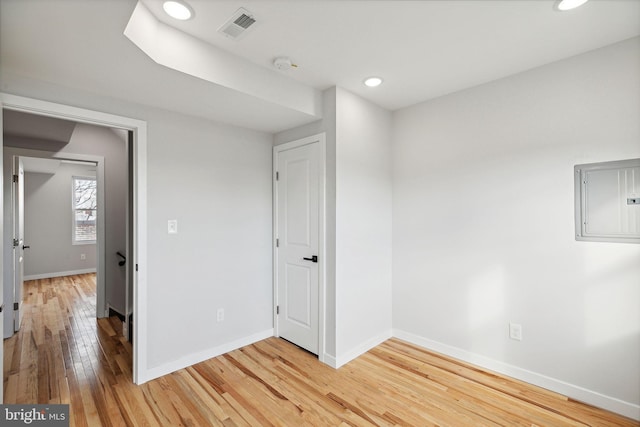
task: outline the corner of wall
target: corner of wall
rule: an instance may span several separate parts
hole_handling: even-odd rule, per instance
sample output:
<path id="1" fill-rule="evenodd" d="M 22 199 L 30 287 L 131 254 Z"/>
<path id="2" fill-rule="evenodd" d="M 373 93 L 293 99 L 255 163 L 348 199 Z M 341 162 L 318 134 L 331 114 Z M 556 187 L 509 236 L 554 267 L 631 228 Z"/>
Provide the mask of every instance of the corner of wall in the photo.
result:
<path id="1" fill-rule="evenodd" d="M 335 365 L 330 365 L 337 369 L 355 359 L 389 339 L 393 337 L 392 329 L 388 329 L 373 337 L 353 347 L 347 351 L 337 356 L 333 361 Z"/>

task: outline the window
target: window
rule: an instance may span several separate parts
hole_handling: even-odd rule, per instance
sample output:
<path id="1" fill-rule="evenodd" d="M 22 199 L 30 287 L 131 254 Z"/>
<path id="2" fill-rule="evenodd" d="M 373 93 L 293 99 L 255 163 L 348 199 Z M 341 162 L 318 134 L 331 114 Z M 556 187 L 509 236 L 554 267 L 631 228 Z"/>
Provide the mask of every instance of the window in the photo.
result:
<path id="1" fill-rule="evenodd" d="M 73 221 L 72 234 L 73 244 L 87 244 L 96 243 L 97 229 L 97 182 L 95 177 L 73 177 L 73 192 L 72 197 Z"/>

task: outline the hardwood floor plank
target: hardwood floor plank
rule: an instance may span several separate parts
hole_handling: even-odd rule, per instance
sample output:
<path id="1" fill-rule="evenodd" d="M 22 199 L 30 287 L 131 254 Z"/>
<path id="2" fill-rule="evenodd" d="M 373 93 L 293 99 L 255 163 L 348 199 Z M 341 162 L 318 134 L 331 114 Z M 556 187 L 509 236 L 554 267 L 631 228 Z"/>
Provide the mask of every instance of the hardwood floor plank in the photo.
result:
<path id="1" fill-rule="evenodd" d="M 423 383 L 432 383 L 437 384 L 444 389 L 445 393 L 440 392 L 432 393 L 429 400 L 436 402 L 446 402 L 451 401 L 450 396 L 443 399 L 439 396 L 454 395 L 459 398 L 469 395 L 472 400 L 476 395 L 482 398 L 481 402 L 495 413 L 499 412 L 499 408 L 505 408 L 508 416 L 506 422 L 510 425 L 518 425 L 519 420 L 518 413 L 518 405 L 512 407 L 512 401 L 507 394 L 497 393 L 490 387 L 467 380 L 463 377 L 420 362 L 412 366 L 412 359 L 404 359 L 400 356 L 391 359 L 384 352 L 376 350 L 371 353 L 390 363 L 388 368 L 394 370 L 398 378 L 406 378 L 406 383 L 410 386 L 421 383 L 420 378 L 424 378 Z M 529 408 L 528 422 L 539 422 L 545 425 L 562 421 L 567 426 L 566 421 L 556 419 L 555 415 L 551 414 L 541 420 L 537 413 L 538 409 L 535 405 Z M 428 390 L 422 389 L 422 393 L 427 394 Z M 520 407 L 525 402 L 519 402 Z"/>
<path id="2" fill-rule="evenodd" d="M 155 416 L 145 402 L 141 407 L 139 402 L 144 402 L 144 397 L 139 397 L 142 393 L 140 389 L 131 385 L 120 383 L 114 386 L 115 396 L 120 408 L 122 416 L 125 420 L 127 426 L 138 426 L 153 427 L 163 425 Z"/>
<path id="3" fill-rule="evenodd" d="M 384 384 L 380 390 L 388 397 L 388 406 L 401 408 L 407 406 L 423 408 L 431 406 L 435 406 L 434 410 L 444 411 L 451 414 L 461 410 L 461 414 L 467 414 L 474 418 L 499 425 L 508 425 L 515 426 L 532 424 L 525 422 L 497 405 L 490 404 L 486 401 L 475 401 L 466 394 L 462 393 L 456 393 L 456 390 L 430 381 L 421 381 L 421 377 L 416 377 L 410 372 L 404 372 L 396 366 L 386 366 L 382 361 L 372 360 L 362 360 L 361 372 L 355 372 L 368 380 Z"/>
<path id="4" fill-rule="evenodd" d="M 325 404 L 324 394 L 320 393 L 312 387 L 305 387 L 304 383 L 299 385 L 299 381 L 293 381 L 287 375 L 283 375 L 279 369 L 280 364 L 278 360 L 273 358 L 265 352 L 258 349 L 257 346 L 242 348 L 242 352 L 253 360 L 256 366 L 256 372 L 263 372 L 268 375 L 263 376 L 263 380 L 268 381 L 281 395 L 285 396 L 299 409 L 301 420 L 312 425 L 339 425 L 340 419 L 333 413 L 341 409 L 340 405 L 330 400 Z M 259 365 L 261 369 L 257 368 Z"/>
<path id="5" fill-rule="evenodd" d="M 5 402 L 17 402 L 18 379 L 18 375 L 17 374 L 11 375 L 4 381 L 4 396 Z"/>
<path id="6" fill-rule="evenodd" d="M 209 369 L 206 363 L 200 363 L 186 369 L 187 373 L 196 381 L 215 403 L 213 406 L 209 406 L 209 410 L 211 410 L 218 419 L 222 421 L 223 425 L 251 426 L 241 415 L 237 413 L 224 397 L 225 392 L 221 387 L 219 383 L 212 379 L 217 374 Z"/>
<path id="7" fill-rule="evenodd" d="M 117 318 L 95 319 L 95 275 L 88 274 L 25 282 L 24 320 L 20 332 L 4 341 L 4 377 L 5 403 L 70 403 L 70 426 L 108 426 L 187 426 L 244 427 L 267 426 L 510 426 L 640 426 L 638 422 L 572 400 L 566 397 L 426 350 L 396 339 L 389 340 L 337 370 L 319 363 L 316 357 L 283 340 L 270 338 L 137 386 L 132 383 L 132 346 L 122 335 L 122 322 Z"/>
<path id="8" fill-rule="evenodd" d="M 206 424 L 215 427 L 224 427 L 224 420 L 229 418 L 219 405 L 194 377 L 197 373 L 188 368 L 177 372 L 174 375 L 179 383 L 181 389 L 191 396 L 193 403 L 196 407 L 198 411 L 206 420 Z"/>

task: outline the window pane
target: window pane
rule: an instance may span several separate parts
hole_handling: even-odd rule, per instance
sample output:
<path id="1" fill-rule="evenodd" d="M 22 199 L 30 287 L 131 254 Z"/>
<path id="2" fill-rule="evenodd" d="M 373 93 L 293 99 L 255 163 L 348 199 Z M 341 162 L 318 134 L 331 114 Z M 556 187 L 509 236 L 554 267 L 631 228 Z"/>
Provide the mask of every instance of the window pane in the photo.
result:
<path id="1" fill-rule="evenodd" d="M 75 178 L 74 192 L 75 208 L 78 209 L 96 209 L 96 198 L 97 186 L 95 180 L 87 179 L 83 179 Z"/>
<path id="2" fill-rule="evenodd" d="M 76 210 L 75 215 L 75 241 L 89 241 L 96 240 L 96 210 Z"/>
<path id="3" fill-rule="evenodd" d="M 97 184 L 95 179 L 89 178 L 80 178 L 74 177 L 73 184 L 74 221 L 73 238 L 74 242 L 90 242 L 96 240 L 97 223 L 96 219 L 97 215 Z"/>

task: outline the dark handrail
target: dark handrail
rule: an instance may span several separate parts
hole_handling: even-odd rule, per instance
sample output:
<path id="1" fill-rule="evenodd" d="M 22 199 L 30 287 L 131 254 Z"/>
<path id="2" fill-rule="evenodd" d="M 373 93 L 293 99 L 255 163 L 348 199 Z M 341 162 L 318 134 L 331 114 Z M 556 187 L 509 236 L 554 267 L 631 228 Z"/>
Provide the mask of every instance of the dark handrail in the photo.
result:
<path id="1" fill-rule="evenodd" d="M 126 262 L 126 256 L 119 252 L 117 252 L 115 253 L 122 258 L 122 260 L 118 262 L 119 266 L 124 266 Z"/>

